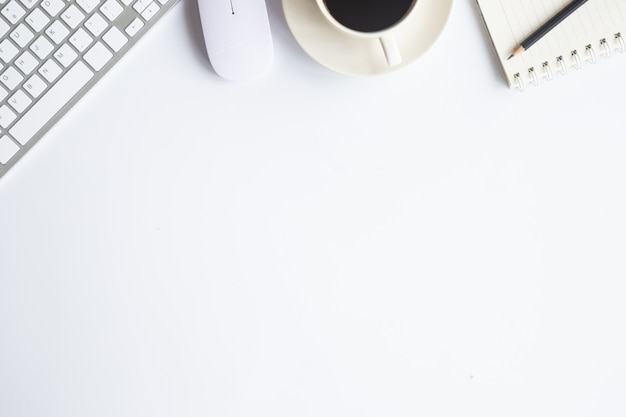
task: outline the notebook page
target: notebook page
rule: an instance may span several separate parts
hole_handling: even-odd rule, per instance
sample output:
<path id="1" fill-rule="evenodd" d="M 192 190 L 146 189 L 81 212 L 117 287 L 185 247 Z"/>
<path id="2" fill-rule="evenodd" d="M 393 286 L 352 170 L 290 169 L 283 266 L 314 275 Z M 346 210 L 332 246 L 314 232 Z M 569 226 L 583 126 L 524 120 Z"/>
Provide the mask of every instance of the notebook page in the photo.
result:
<path id="1" fill-rule="evenodd" d="M 510 87 L 519 87 L 518 83 L 526 84 L 535 83 L 582 66 L 609 53 L 614 50 L 623 47 L 616 35 L 622 33 L 626 38 L 626 0 L 590 0 L 582 6 L 536 43 L 522 54 L 507 60 L 515 48 L 533 32 L 568 4 L 572 0 L 477 0 L 495 49 Z M 601 41 L 606 39 L 606 44 Z"/>

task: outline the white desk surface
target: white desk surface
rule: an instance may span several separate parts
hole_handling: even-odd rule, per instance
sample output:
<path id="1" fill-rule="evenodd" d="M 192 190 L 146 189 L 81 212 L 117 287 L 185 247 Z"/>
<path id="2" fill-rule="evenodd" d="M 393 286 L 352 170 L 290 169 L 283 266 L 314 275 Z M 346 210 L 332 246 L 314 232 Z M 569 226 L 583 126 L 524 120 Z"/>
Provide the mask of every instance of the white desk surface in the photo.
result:
<path id="1" fill-rule="evenodd" d="M 626 53 L 519 94 L 505 85 L 474 0 L 457 0 L 445 31 L 428 53 L 409 67 L 393 74 L 357 79 L 335 74 L 310 59 L 289 34 L 279 0 L 269 1 L 276 56 L 271 72 L 257 83 L 225 83 L 213 73 L 204 50 L 195 0 L 182 0 L 0 183 L 0 415 L 8 417 L 307 416 L 466 416 L 487 417 L 624 416 L 626 384 L 626 236 L 626 137 L 624 104 Z"/>

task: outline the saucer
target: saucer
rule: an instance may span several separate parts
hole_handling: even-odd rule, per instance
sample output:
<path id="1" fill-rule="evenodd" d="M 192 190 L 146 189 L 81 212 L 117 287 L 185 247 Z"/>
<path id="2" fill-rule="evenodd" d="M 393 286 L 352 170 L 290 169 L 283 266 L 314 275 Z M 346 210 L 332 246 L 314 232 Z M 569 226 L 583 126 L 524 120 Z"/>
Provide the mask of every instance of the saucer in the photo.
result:
<path id="1" fill-rule="evenodd" d="M 426 52 L 436 41 L 446 25 L 451 12 L 453 0 L 417 0 L 416 11 L 394 30 L 394 36 L 402 56 L 402 63 L 393 67 L 388 66 L 379 39 L 356 39 L 340 32 L 328 23 L 314 0 L 282 0 L 285 17 L 290 30 L 298 43 L 308 55 L 322 65 L 338 73 L 353 76 L 364 76 L 380 74 L 397 70 L 413 62 Z"/>

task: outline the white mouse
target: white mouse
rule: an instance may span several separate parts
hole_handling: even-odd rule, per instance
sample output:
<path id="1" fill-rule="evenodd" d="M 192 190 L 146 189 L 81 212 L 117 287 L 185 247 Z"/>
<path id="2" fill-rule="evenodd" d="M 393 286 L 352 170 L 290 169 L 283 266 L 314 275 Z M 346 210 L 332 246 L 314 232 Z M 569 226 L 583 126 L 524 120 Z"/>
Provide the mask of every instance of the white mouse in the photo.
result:
<path id="1" fill-rule="evenodd" d="M 257 78 L 267 71 L 273 60 L 274 51 L 268 15 L 265 0 L 198 0 L 199 13 L 207 51 L 211 64 L 218 75 L 226 79 L 238 81 Z"/>

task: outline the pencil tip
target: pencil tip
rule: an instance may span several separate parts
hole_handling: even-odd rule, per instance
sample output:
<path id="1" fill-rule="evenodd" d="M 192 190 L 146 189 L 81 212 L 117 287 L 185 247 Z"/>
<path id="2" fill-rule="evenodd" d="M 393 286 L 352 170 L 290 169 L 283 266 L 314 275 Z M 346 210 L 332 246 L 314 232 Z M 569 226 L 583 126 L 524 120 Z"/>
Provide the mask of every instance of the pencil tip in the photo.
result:
<path id="1" fill-rule="evenodd" d="M 514 57 L 514 54 L 512 54 L 506 59 L 509 60 Z"/>

